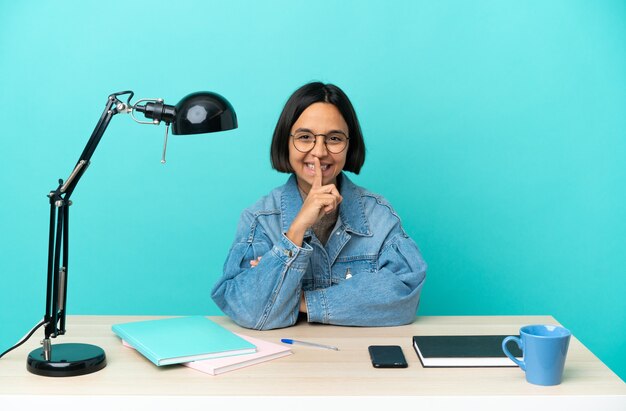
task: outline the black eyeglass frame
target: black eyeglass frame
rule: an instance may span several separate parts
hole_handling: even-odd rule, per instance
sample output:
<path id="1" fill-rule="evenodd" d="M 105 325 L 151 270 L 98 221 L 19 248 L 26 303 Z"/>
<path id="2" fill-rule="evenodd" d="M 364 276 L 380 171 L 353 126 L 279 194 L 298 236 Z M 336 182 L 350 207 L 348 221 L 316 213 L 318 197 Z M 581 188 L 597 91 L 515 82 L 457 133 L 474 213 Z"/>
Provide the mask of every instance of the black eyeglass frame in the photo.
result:
<path id="1" fill-rule="evenodd" d="M 348 146 L 350 138 L 342 132 L 334 132 L 330 134 L 342 134 L 346 139 L 346 143 L 344 147 L 340 151 L 336 152 L 330 150 L 326 140 L 329 135 L 321 133 L 317 134 L 311 132 L 307 132 L 304 131 L 296 134 L 309 134 L 315 137 L 320 136 L 324 136 L 324 144 L 327 150 L 332 154 L 339 154 L 343 152 Z M 302 153 L 307 153 L 313 150 L 318 141 L 316 140 L 310 149 L 305 151 L 301 150 L 296 146 L 295 140 L 295 134 L 289 134 L 290 137 L 292 137 L 293 145 L 296 150 Z"/>

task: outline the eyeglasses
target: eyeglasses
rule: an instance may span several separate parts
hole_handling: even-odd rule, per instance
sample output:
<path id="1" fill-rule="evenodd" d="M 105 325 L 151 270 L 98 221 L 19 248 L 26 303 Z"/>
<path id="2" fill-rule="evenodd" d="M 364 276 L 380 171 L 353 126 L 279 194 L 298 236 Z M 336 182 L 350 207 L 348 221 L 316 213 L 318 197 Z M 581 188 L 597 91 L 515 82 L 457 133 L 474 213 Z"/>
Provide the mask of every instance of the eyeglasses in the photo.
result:
<path id="1" fill-rule="evenodd" d="M 290 137 L 293 137 L 293 142 L 295 149 L 303 153 L 309 153 L 315 146 L 317 136 L 324 136 L 324 143 L 329 153 L 336 154 L 341 153 L 347 146 L 349 138 L 343 132 L 333 132 L 329 134 L 316 134 L 306 131 L 302 131 L 294 134 L 290 134 Z"/>

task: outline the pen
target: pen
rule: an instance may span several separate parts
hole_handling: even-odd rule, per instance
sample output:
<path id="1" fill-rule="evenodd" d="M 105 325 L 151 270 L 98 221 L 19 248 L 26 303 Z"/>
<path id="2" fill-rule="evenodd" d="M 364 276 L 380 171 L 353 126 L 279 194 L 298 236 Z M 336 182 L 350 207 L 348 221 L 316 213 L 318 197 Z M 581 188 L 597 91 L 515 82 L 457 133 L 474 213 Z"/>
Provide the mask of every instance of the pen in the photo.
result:
<path id="1" fill-rule="evenodd" d="M 327 345 L 315 343 L 296 340 L 290 339 L 281 339 L 281 342 L 288 344 L 292 344 L 309 346 L 314 347 L 328 349 L 332 350 L 339 351 L 338 347 Z"/>

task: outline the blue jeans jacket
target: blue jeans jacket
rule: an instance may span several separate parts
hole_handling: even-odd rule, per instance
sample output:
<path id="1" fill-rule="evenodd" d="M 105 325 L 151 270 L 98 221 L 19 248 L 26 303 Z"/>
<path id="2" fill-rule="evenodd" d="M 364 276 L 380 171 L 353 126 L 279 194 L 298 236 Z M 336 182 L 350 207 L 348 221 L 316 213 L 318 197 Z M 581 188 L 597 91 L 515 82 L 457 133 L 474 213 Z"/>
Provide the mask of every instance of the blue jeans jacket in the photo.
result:
<path id="1" fill-rule="evenodd" d="M 284 235 L 303 204 L 294 174 L 283 186 L 276 188 L 242 213 L 235 238 L 223 268 L 223 275 L 212 289 L 212 298 L 222 311 L 243 327 L 262 330 L 293 326 L 298 318 L 301 293 L 305 293 L 309 322 L 354 326 L 389 326 L 407 324 L 414 321 L 426 273 L 426 265 L 416 244 L 403 230 L 398 216 L 384 198 L 355 185 L 343 173 L 338 176 L 338 183 L 343 200 L 339 207 L 338 221 L 324 247 L 310 228 L 305 235 L 302 248 L 295 245 Z M 263 256 L 257 267 L 251 267 L 250 260 Z"/>

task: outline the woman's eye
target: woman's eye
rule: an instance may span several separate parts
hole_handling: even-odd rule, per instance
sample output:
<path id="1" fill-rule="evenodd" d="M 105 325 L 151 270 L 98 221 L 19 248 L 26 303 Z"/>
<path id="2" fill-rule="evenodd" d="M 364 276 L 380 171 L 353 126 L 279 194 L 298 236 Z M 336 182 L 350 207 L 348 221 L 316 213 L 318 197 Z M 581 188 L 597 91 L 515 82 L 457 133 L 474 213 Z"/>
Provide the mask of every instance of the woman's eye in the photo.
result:
<path id="1" fill-rule="evenodd" d="M 342 143 L 345 141 L 345 137 L 341 135 L 332 135 L 328 137 L 328 141 L 332 143 Z"/>

